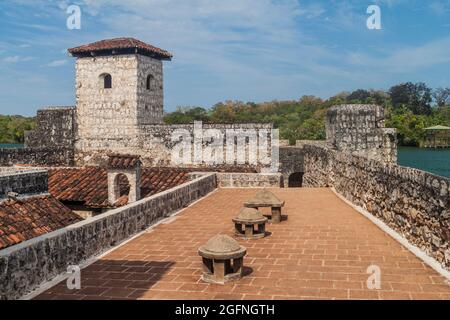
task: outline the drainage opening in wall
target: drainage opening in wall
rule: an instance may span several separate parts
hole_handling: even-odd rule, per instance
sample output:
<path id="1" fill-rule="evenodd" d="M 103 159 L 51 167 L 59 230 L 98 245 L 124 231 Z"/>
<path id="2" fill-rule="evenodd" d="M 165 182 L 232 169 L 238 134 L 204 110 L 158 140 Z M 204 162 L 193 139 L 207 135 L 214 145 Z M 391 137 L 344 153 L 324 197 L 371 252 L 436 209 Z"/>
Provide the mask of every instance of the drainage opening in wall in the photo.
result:
<path id="1" fill-rule="evenodd" d="M 289 176 L 288 183 L 289 188 L 297 188 L 302 187 L 303 177 L 304 173 L 302 172 L 297 172 L 293 173 Z"/>

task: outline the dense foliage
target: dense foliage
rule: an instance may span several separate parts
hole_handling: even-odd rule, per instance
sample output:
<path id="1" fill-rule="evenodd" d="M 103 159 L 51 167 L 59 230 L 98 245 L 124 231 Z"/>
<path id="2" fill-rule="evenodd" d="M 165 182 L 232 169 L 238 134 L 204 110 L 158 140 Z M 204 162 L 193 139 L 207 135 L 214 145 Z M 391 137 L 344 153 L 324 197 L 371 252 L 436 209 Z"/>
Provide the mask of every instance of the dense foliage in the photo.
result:
<path id="1" fill-rule="evenodd" d="M 423 128 L 439 124 L 450 126 L 450 88 L 440 88 L 433 90 L 423 83 L 402 83 L 391 88 L 387 91 L 359 89 L 353 92 L 342 92 L 326 100 L 312 96 L 303 96 L 299 100 L 287 101 L 276 101 L 259 103 L 235 101 L 227 101 L 218 103 L 209 109 L 201 107 L 180 107 L 174 112 L 166 114 L 164 121 L 169 124 L 191 123 L 195 120 L 212 123 L 251 122 L 272 122 L 280 131 L 280 137 L 293 143 L 297 140 L 318 140 L 325 139 L 325 118 L 326 110 L 333 105 L 340 104 L 360 103 L 367 104 L 378 104 L 384 106 L 387 113 L 386 126 L 397 128 L 400 145 L 418 146 L 420 141 L 424 134 Z M 0 116 L 0 143 L 24 143 L 24 131 L 34 129 L 34 118 L 28 118 L 20 116 Z"/>
<path id="2" fill-rule="evenodd" d="M 390 88 L 387 92 L 379 90 L 369 90 L 359 89 L 353 92 L 343 92 L 326 100 L 311 96 L 304 96 L 294 101 L 276 101 L 259 103 L 235 101 L 227 101 L 218 103 L 209 109 L 198 107 L 180 107 L 175 112 L 169 113 L 165 116 L 165 122 L 169 124 L 191 123 L 195 120 L 213 123 L 234 122 L 273 122 L 276 128 L 280 129 L 280 138 L 289 140 L 293 144 L 297 140 L 318 140 L 325 139 L 325 118 L 326 110 L 333 105 L 340 104 L 378 104 L 384 106 L 387 114 L 385 126 L 397 128 L 400 145 L 418 146 L 424 134 L 423 128 L 439 124 L 450 126 L 450 88 L 441 88 L 433 90 L 423 83 L 403 83 Z M 435 102 L 433 106 L 433 97 Z"/>
<path id="3" fill-rule="evenodd" d="M 8 116 L 0 115 L 0 143 L 24 143 L 24 135 L 25 131 L 33 129 L 35 124 L 34 118 L 30 118 L 19 116 Z"/>

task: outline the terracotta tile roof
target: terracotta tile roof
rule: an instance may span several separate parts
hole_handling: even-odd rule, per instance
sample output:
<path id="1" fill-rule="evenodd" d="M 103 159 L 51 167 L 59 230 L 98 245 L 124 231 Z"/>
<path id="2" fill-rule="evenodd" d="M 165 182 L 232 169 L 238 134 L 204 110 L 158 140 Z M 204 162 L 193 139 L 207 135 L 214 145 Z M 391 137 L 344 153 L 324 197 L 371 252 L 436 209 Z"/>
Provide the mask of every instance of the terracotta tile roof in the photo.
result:
<path id="1" fill-rule="evenodd" d="M 89 207 L 96 208 L 103 208 L 110 207 L 108 200 L 107 169 L 100 167 L 87 167 L 83 168 L 54 168 L 49 170 L 49 192 L 59 200 L 71 202 L 80 202 Z M 164 168 L 143 168 L 141 172 L 141 196 L 146 197 L 174 187 L 187 181 L 189 171 L 184 169 Z M 119 206 L 129 203 L 127 197 L 121 197 L 114 205 Z M 119 182 L 121 188 L 126 188 L 128 184 L 125 180 L 124 182 Z M 121 190 L 121 193 L 126 194 L 126 190 Z"/>
<path id="2" fill-rule="evenodd" d="M 75 56 L 81 56 L 92 52 L 96 53 L 101 52 L 107 52 L 113 50 L 120 50 L 135 49 L 139 52 L 143 54 L 154 56 L 161 59 L 168 60 L 172 59 L 172 54 L 167 51 L 143 42 L 139 40 L 132 38 L 115 38 L 113 39 L 108 39 L 69 49 L 68 50 L 69 53 Z"/>
<path id="3" fill-rule="evenodd" d="M 10 199 L 0 202 L 0 250 L 8 247 L 44 234 L 67 226 L 83 220 L 77 215 L 52 196 L 48 195 L 44 195 L 15 200 Z"/>
<path id="4" fill-rule="evenodd" d="M 140 161 L 139 156 L 129 155 L 110 155 L 108 161 L 108 167 L 112 168 L 123 169 L 134 168 Z"/>

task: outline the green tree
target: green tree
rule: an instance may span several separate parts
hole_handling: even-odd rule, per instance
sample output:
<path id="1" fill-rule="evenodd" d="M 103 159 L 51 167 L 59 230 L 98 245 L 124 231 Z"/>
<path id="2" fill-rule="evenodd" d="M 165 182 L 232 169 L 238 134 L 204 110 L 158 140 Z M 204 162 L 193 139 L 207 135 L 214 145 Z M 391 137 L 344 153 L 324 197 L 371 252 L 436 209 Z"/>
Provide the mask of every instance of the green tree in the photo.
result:
<path id="1" fill-rule="evenodd" d="M 429 115 L 431 113 L 432 91 L 425 83 L 415 83 L 407 82 L 394 86 L 389 89 L 389 93 L 391 98 L 393 107 L 397 108 L 405 106 L 415 114 Z"/>

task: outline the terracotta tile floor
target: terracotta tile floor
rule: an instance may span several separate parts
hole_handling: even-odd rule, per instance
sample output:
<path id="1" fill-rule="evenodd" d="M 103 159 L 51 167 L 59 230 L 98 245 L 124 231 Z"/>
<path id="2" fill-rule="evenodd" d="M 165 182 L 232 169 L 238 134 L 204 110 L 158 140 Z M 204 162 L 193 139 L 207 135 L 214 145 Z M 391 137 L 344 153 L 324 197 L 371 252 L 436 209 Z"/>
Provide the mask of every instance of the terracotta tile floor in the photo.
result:
<path id="1" fill-rule="evenodd" d="M 271 190 L 287 203 L 283 212 L 290 217 L 280 225 L 268 225 L 269 237 L 253 241 L 238 240 L 249 249 L 245 260 L 246 276 L 238 282 L 225 285 L 212 285 L 201 282 L 201 260 L 197 253 L 197 248 L 218 233 L 233 235 L 233 224 L 230 219 L 237 214 L 243 202 L 258 190 L 252 189 L 220 189 L 187 209 L 172 221 L 160 225 L 112 252 L 93 264 L 82 270 L 81 290 L 68 290 L 64 281 L 40 295 L 38 299 L 351 299 L 450 299 L 450 287 L 441 276 L 337 197 L 329 189 L 277 189 Z M 365 272 L 372 263 L 381 267 L 381 290 L 368 290 L 366 283 L 369 275 Z"/>

